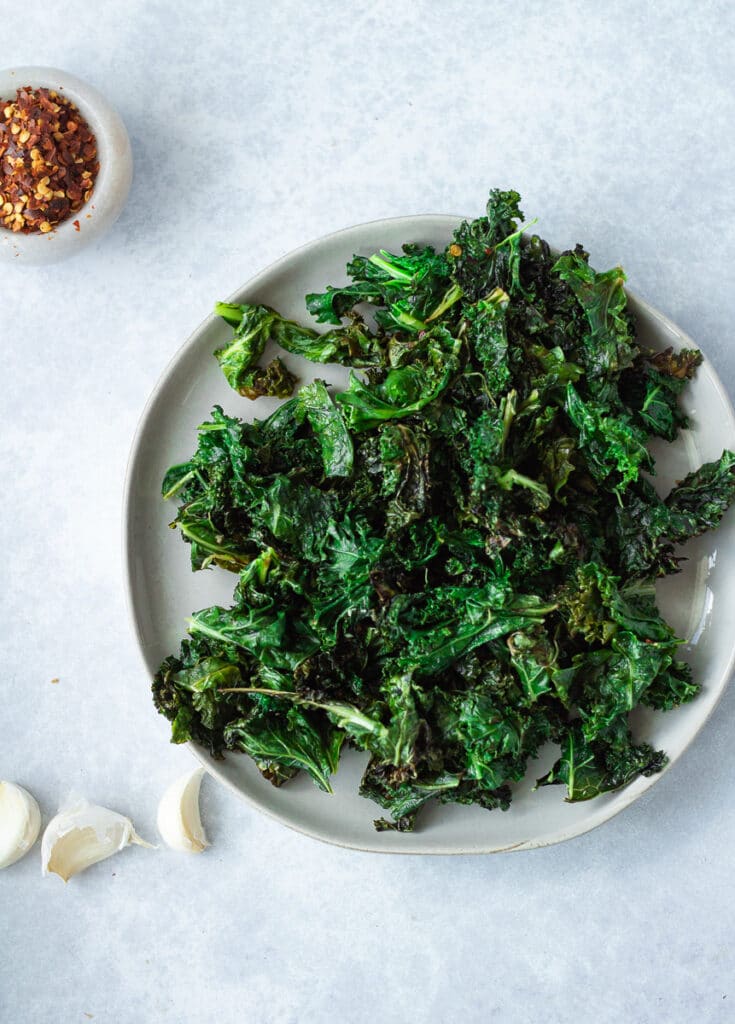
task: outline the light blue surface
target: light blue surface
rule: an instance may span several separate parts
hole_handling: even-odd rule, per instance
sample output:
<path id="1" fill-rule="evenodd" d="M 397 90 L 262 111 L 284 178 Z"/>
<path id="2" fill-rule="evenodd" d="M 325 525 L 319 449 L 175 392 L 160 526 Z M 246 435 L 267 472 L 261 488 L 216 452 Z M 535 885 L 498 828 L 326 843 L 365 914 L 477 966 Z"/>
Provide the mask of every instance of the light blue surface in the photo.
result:
<path id="1" fill-rule="evenodd" d="M 23 33 L 4 63 L 57 65 L 103 90 L 125 119 L 137 168 L 129 205 L 110 237 L 72 261 L 52 267 L 4 269 L 0 315 L 3 429 L 0 433 L 4 577 L 0 642 L 4 688 L 0 775 L 29 787 L 47 818 L 70 788 L 131 815 L 142 835 L 154 840 L 157 799 L 191 756 L 167 744 L 167 725 L 154 715 L 122 600 L 119 507 L 128 446 L 145 399 L 170 355 L 219 298 L 291 247 L 355 221 L 420 212 L 479 212 L 491 184 L 518 187 L 527 213 L 557 245 L 584 241 L 598 267 L 622 261 L 635 290 L 678 322 L 707 351 L 726 384 L 733 379 L 734 115 L 735 11 L 730 3 L 298 3 L 64 3 L 62 11 L 31 0 L 23 5 Z M 734 1020 L 733 689 L 693 747 L 649 795 L 598 831 L 554 849 L 490 858 L 382 858 L 323 846 L 283 829 L 205 781 L 202 811 L 214 845 L 200 858 L 133 848 L 68 883 L 40 878 L 39 849 L 0 875 L 0 1021 L 42 1024 L 218 1021 L 222 1024 L 390 1024 L 407 1021 L 517 1024 L 683 1024 Z"/>

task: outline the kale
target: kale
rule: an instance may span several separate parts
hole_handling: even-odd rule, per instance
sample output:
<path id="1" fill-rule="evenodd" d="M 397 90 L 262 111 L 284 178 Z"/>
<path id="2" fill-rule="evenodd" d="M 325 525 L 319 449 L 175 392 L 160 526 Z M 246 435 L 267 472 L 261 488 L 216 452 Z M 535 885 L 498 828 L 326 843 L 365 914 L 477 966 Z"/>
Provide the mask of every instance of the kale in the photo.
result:
<path id="1" fill-rule="evenodd" d="M 461 289 L 450 280 L 450 266 L 444 254 L 437 254 L 431 246 L 421 247 L 411 244 L 403 246 L 403 255 L 396 255 L 383 250 L 368 257 L 355 256 L 346 269 L 354 284 L 339 288 L 329 287 L 325 293 L 306 295 L 307 309 L 321 322 L 341 324 L 341 318 L 359 303 L 367 302 L 379 307 L 376 312 L 376 322 L 384 327 L 415 332 L 425 329 L 427 324 L 445 314 L 461 297 Z"/>
<path id="2" fill-rule="evenodd" d="M 635 744 L 630 731 L 622 719 L 618 719 L 612 728 L 592 742 L 586 741 L 577 722 L 571 724 L 561 744 L 562 752 L 560 759 L 549 773 L 537 782 L 537 786 L 564 784 L 567 789 L 567 800 L 571 802 L 584 801 L 623 787 L 640 775 L 649 776 L 662 770 L 666 764 L 666 757 L 663 752 L 654 750 L 649 744 Z"/>
<path id="3" fill-rule="evenodd" d="M 553 268 L 561 279 L 568 283 L 584 312 L 590 328 L 582 337 L 581 357 L 585 366 L 587 383 L 595 391 L 631 365 L 638 351 L 632 339 L 631 321 L 626 311 L 626 298 L 624 290 L 625 275 L 619 267 L 603 273 L 597 273 L 589 266 L 587 253 L 578 248 L 574 251 L 563 254 Z"/>
<path id="4" fill-rule="evenodd" d="M 537 785 L 565 785 L 569 801 L 587 800 L 663 769 L 667 756 L 633 737 L 628 717 L 639 704 L 665 712 L 695 698 L 700 687 L 679 654 L 682 643 L 655 607 L 655 581 L 679 568 L 678 545 L 718 525 L 735 498 L 735 454 L 729 452 L 696 470 L 660 498 L 646 476 L 656 468 L 647 444 L 653 436 L 673 441 L 688 422 L 679 401 L 702 358 L 696 350 L 649 352 L 639 347 L 620 268 L 597 274 L 582 247 L 557 255 L 536 235 L 523 232 L 518 193 L 494 190 L 483 217 L 461 224 L 444 253 L 417 244 L 352 258 L 347 283 L 307 296 L 307 309 L 330 329 L 321 334 L 262 305 L 218 303 L 216 310 L 234 334 L 215 354 L 231 386 L 246 397 L 291 395 L 295 380 L 279 357 L 259 364 L 269 343 L 318 363 L 334 361 L 353 369 L 346 390 L 335 394 L 317 377 L 265 419 L 247 422 L 215 408 L 198 430 L 197 448 L 189 460 L 168 470 L 162 495 L 179 503 L 174 525 L 190 548 L 192 569 L 226 568 L 236 581 L 232 605 L 197 610 L 178 654 L 166 658 L 152 684 L 156 708 L 171 721 L 173 742 L 196 741 L 216 756 L 245 751 L 275 786 L 304 771 L 327 792 L 345 745 L 369 755 L 360 791 L 387 812 L 375 828 L 409 831 L 428 801 L 506 809 L 530 762 L 547 743 L 559 745 L 559 760 Z"/>
<path id="5" fill-rule="evenodd" d="M 252 400 L 262 396 L 285 398 L 292 394 L 297 379 L 287 368 L 280 358 L 276 357 L 265 367 L 256 367 L 244 373 L 239 376 L 237 389 L 243 396 Z"/>
<path id="6" fill-rule="evenodd" d="M 234 328 L 234 335 L 227 345 L 215 351 L 215 355 L 230 386 L 246 397 L 253 398 L 262 393 L 285 397 L 292 392 L 295 380 L 280 361 L 265 368 L 257 366 L 268 342 L 276 343 L 286 351 L 318 363 L 338 362 L 354 366 L 368 366 L 382 362 L 381 338 L 370 333 L 358 316 L 349 326 L 321 334 L 285 318 L 265 305 L 219 303 L 215 304 L 215 312 L 229 325 Z M 272 389 L 258 391 L 258 381 L 267 380 Z M 270 383 L 275 376 L 277 384 Z"/>
<path id="7" fill-rule="evenodd" d="M 673 547 L 718 526 L 724 514 L 735 499 L 735 454 L 726 450 L 718 460 L 703 465 L 675 486 L 665 499 L 660 499 L 648 481 L 641 480 L 636 488 L 632 488 L 615 511 L 607 529 L 618 548 L 618 560 L 623 571 L 636 575 L 663 575 L 677 569 L 679 559 L 674 555 Z"/>

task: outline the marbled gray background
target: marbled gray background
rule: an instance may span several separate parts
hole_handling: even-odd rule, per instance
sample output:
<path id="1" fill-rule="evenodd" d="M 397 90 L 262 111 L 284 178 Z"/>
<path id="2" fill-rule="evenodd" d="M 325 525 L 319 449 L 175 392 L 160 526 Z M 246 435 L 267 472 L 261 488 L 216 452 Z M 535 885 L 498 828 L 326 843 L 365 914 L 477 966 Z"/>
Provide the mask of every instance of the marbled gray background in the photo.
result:
<path id="1" fill-rule="evenodd" d="M 727 382 L 733 379 L 734 125 L 735 10 L 730 2 L 388 2 L 90 2 L 26 0 L 3 11 L 2 64 L 55 64 L 90 80 L 119 108 L 132 136 L 137 171 L 129 205 L 111 237 L 71 262 L 46 269 L 2 268 L 0 331 L 3 554 L 0 775 L 28 785 L 48 815 L 70 787 L 132 815 L 143 834 L 154 839 L 157 796 L 191 756 L 167 744 L 167 726 L 154 715 L 122 601 L 119 505 L 127 450 L 143 403 L 170 355 L 213 304 L 287 249 L 355 221 L 412 213 L 479 211 L 491 184 L 517 187 L 544 234 L 562 246 L 582 239 L 600 266 L 622 261 L 636 290 L 679 322 L 704 347 Z M 649 795 L 603 828 L 567 845 L 520 855 L 443 859 L 369 856 L 324 846 L 277 826 L 207 781 L 202 805 L 214 846 L 200 859 L 133 849 L 64 885 L 39 876 L 39 849 L 0 877 L 0 1019 L 9 1024 L 196 1022 L 271 1024 L 437 1022 L 648 1024 L 735 1020 L 733 877 L 735 761 L 732 755 L 735 690 L 730 691 L 692 749 Z"/>

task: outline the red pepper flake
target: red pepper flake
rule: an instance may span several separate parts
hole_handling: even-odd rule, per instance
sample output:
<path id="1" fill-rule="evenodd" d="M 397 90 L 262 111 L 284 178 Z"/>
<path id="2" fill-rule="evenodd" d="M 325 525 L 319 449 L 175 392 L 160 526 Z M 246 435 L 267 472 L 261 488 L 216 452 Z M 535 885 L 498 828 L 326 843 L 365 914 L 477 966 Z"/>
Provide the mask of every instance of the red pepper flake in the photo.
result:
<path id="1" fill-rule="evenodd" d="M 74 220 L 73 225 L 76 231 L 79 232 L 80 230 L 80 223 L 78 219 Z"/>
<path id="2" fill-rule="evenodd" d="M 52 89 L 18 88 L 14 101 L 0 101 L 0 226 L 13 231 L 49 233 L 58 224 L 79 211 L 90 198 L 99 169 L 96 138 L 75 105 Z M 78 219 L 74 224 L 76 231 L 80 230 Z"/>

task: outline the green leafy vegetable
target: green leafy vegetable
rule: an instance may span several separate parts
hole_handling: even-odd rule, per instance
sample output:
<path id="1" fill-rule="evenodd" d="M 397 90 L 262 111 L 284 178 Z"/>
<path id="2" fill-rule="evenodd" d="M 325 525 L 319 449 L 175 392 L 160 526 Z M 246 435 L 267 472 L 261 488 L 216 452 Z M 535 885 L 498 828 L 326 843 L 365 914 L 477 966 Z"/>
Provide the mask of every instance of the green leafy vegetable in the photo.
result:
<path id="1" fill-rule="evenodd" d="M 290 394 L 295 381 L 278 360 L 276 366 L 272 363 L 264 369 L 258 368 L 257 363 L 269 341 L 287 351 L 318 363 L 342 362 L 348 365 L 361 366 L 370 365 L 380 360 L 380 342 L 356 317 L 350 326 L 321 334 L 285 318 L 265 305 L 217 303 L 214 311 L 235 329 L 232 341 L 214 353 L 230 386 L 247 397 L 254 398 L 260 393 L 275 394 L 280 398 Z M 263 379 L 265 373 L 266 379 L 279 378 L 278 390 L 258 392 L 255 382 Z M 291 387 L 285 391 L 285 384 L 290 378 Z"/>
<path id="2" fill-rule="evenodd" d="M 299 400 L 319 441 L 325 475 L 329 477 L 334 476 L 348 477 L 352 473 L 354 453 L 352 440 L 339 407 L 334 404 L 328 393 L 325 384 L 321 381 L 317 380 L 302 388 L 299 393 Z"/>
<path id="3" fill-rule="evenodd" d="M 649 776 L 662 770 L 666 763 L 666 757 L 661 751 L 657 752 L 648 744 L 635 744 L 623 720 L 618 720 L 614 728 L 591 743 L 585 740 L 579 726 L 573 723 L 561 745 L 563 754 L 552 770 L 538 782 L 538 786 L 562 784 L 566 786 L 568 802 L 578 802 L 588 800 L 623 787 L 640 775 Z"/>
<path id="4" fill-rule="evenodd" d="M 265 367 L 257 367 L 239 376 L 237 389 L 243 396 L 253 400 L 262 396 L 285 398 L 291 395 L 297 379 L 290 372 L 280 358 L 276 357 Z"/>
<path id="5" fill-rule="evenodd" d="M 311 294 L 306 297 L 307 308 L 319 321 L 336 324 L 359 303 L 366 302 L 383 307 L 377 311 L 376 320 L 383 327 L 404 329 L 412 332 L 424 329 L 427 323 L 445 314 L 461 297 L 461 289 L 450 281 L 450 268 L 445 255 L 436 253 L 431 246 L 405 245 L 401 256 L 383 250 L 368 257 L 355 256 L 346 269 L 354 284 L 339 288 L 329 287 L 324 294 Z"/>
<path id="6" fill-rule="evenodd" d="M 635 426 L 625 414 L 618 416 L 608 415 L 598 403 L 591 399 L 585 404 L 572 383 L 567 385 L 565 409 L 571 423 L 577 430 L 577 448 L 584 457 L 590 473 L 596 481 L 601 482 L 613 474 L 615 478 L 614 491 L 619 494 L 629 483 L 638 479 L 639 467 L 652 468 L 651 458 L 645 446 L 646 436 L 642 429 Z"/>
<path id="7" fill-rule="evenodd" d="M 629 316 L 626 311 L 626 298 L 624 290 L 625 275 L 620 267 L 598 274 L 589 266 L 587 254 L 578 248 L 574 252 L 564 253 L 553 267 L 561 279 L 568 283 L 585 313 L 590 329 L 583 337 L 582 353 L 588 382 L 594 392 L 598 390 L 601 379 L 606 382 L 632 364 L 638 351 L 633 342 Z"/>
<path id="8" fill-rule="evenodd" d="M 229 742 L 233 749 L 239 749 L 250 755 L 264 774 L 278 785 L 300 770 L 305 770 L 319 787 L 327 792 L 331 792 L 330 777 L 337 769 L 344 734 L 335 729 L 320 729 L 296 709 L 292 709 L 283 717 L 269 723 L 242 721 L 234 721 L 227 726 L 226 733 Z"/>
<path id="9" fill-rule="evenodd" d="M 581 246 L 558 256 L 536 235 L 524 234 L 517 192 L 493 190 L 484 216 L 459 226 L 445 252 L 421 245 L 356 255 L 347 267 L 349 282 L 306 297 L 308 310 L 327 331 L 301 325 L 260 304 L 217 304 L 234 337 L 215 353 L 231 386 L 247 397 L 290 395 L 295 380 L 278 356 L 260 365 L 269 344 L 319 363 L 336 361 L 353 369 L 346 390 L 334 395 L 320 378 L 306 385 L 266 419 L 245 422 L 214 407 L 190 459 L 171 467 L 162 483 L 163 496 L 179 503 L 174 523 L 190 549 L 192 567 L 228 569 L 235 580 L 233 603 L 195 611 L 179 653 L 164 660 L 153 684 L 154 704 L 171 722 L 174 742 L 194 740 L 214 753 L 245 751 L 276 786 L 303 770 L 327 792 L 345 744 L 368 757 L 360 791 L 384 810 L 375 827 L 406 832 L 429 801 L 507 809 L 515 785 L 545 744 L 558 744 L 559 760 L 537 785 L 565 785 L 569 802 L 591 799 L 663 769 L 666 755 L 633 737 L 628 719 L 639 705 L 665 712 L 695 698 L 700 688 L 680 655 L 682 642 L 656 610 L 655 580 L 679 567 L 678 545 L 718 525 L 735 498 L 735 455 L 730 452 L 692 472 L 662 499 L 646 477 L 656 466 L 647 445 L 652 436 L 673 441 L 688 422 L 679 402 L 702 357 L 696 350 L 650 352 L 639 349 L 619 267 L 598 274 Z"/>

